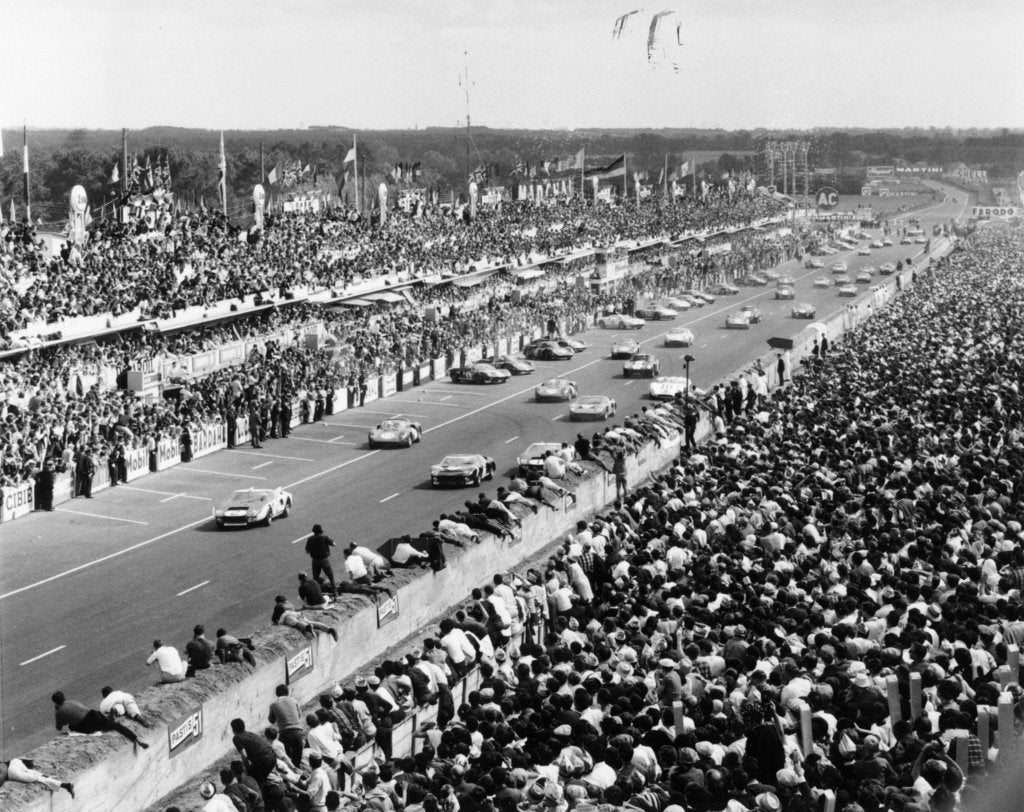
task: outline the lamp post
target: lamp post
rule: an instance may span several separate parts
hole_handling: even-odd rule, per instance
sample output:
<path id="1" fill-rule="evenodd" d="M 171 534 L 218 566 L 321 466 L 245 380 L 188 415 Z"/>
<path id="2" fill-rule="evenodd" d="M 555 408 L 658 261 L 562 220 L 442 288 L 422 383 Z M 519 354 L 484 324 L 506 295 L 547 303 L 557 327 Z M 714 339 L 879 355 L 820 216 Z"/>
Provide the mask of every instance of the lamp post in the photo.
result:
<path id="1" fill-rule="evenodd" d="M 688 354 L 684 356 L 686 384 L 685 400 L 687 409 L 690 407 L 690 390 L 692 386 L 690 379 L 690 363 L 696 360 L 692 355 Z"/>

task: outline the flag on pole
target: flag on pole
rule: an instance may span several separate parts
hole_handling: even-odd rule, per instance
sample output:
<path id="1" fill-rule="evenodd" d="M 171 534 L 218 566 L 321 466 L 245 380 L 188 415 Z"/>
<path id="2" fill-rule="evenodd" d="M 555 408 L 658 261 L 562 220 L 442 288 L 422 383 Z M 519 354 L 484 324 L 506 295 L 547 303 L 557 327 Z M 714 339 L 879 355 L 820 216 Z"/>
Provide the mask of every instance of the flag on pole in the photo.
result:
<path id="1" fill-rule="evenodd" d="M 279 165 L 275 165 L 270 171 L 267 176 L 268 184 L 275 185 L 278 180 L 279 169 Z"/>
<path id="2" fill-rule="evenodd" d="M 23 188 L 26 210 L 26 221 L 31 222 L 30 194 L 29 177 L 29 155 L 27 143 L 27 125 L 23 129 Z"/>
<path id="3" fill-rule="evenodd" d="M 226 183 L 226 157 L 225 153 L 223 131 L 221 131 L 220 136 L 219 174 L 218 183 L 219 192 L 221 197 L 222 205 L 225 216 L 227 213 Z"/>
<path id="4" fill-rule="evenodd" d="M 608 179 L 616 177 L 626 178 L 625 155 L 623 154 L 608 165 L 597 174 L 602 179 Z"/>
<path id="5" fill-rule="evenodd" d="M 679 173 L 679 177 L 683 177 L 690 173 L 690 162 L 686 161 L 680 166 Z"/>
<path id="6" fill-rule="evenodd" d="M 583 169 L 584 165 L 585 155 L 585 148 L 581 148 L 574 156 L 573 164 L 572 169 Z"/>
<path id="7" fill-rule="evenodd" d="M 112 185 L 119 183 L 120 179 L 120 175 L 119 164 L 115 163 L 113 167 L 109 182 Z"/>
<path id="8" fill-rule="evenodd" d="M 347 164 L 352 162 L 356 160 L 356 151 L 355 146 L 348 151 L 343 163 L 347 165 Z"/>

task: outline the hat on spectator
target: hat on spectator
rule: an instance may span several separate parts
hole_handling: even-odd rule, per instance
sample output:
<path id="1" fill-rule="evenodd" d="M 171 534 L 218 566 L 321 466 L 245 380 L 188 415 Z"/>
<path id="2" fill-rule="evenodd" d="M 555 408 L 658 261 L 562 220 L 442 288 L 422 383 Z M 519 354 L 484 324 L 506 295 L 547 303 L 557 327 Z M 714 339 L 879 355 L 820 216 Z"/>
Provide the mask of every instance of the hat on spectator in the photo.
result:
<path id="1" fill-rule="evenodd" d="M 380 686 L 381 682 L 381 679 L 375 675 L 370 675 L 367 679 L 368 686 L 372 688 L 376 688 Z"/>
<path id="2" fill-rule="evenodd" d="M 368 683 L 365 677 L 360 676 L 356 678 L 355 683 L 355 689 L 363 689 L 368 687 Z"/>
<path id="3" fill-rule="evenodd" d="M 211 781 L 205 781 L 200 785 L 199 792 L 202 798 L 207 799 L 213 798 L 216 793 L 216 787 Z"/>
<path id="4" fill-rule="evenodd" d="M 623 661 L 616 666 L 616 670 L 619 675 L 626 677 L 633 675 L 633 667 L 627 662 Z"/>
<path id="5" fill-rule="evenodd" d="M 782 807 L 778 796 L 772 792 L 764 792 L 756 796 L 755 801 L 758 810 L 762 812 L 781 812 Z"/>
<path id="6" fill-rule="evenodd" d="M 564 724 L 556 727 L 553 731 L 555 736 L 566 737 L 571 736 L 572 732 L 571 726 L 568 724 Z"/>
<path id="7" fill-rule="evenodd" d="M 663 668 L 670 669 L 675 668 L 676 664 L 672 659 L 667 657 L 664 657 L 658 660 L 658 665 Z"/>
<path id="8" fill-rule="evenodd" d="M 499 647 L 495 652 L 494 656 L 496 661 L 501 662 L 505 661 L 507 656 L 505 650 Z"/>

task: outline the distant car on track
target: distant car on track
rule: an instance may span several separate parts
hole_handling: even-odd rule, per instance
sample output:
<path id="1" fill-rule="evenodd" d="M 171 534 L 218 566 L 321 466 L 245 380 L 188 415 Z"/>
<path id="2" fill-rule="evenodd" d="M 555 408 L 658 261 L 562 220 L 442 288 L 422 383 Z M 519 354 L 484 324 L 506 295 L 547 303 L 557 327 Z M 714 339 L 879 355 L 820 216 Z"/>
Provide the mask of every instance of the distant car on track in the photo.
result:
<path id="1" fill-rule="evenodd" d="M 793 318 L 802 319 L 813 319 L 816 314 L 816 309 L 814 305 L 809 303 L 797 303 L 792 306 L 791 314 Z"/>
<path id="2" fill-rule="evenodd" d="M 705 393 L 698 389 L 684 376 L 661 376 L 651 382 L 649 392 L 652 399 L 671 400 L 677 393 L 685 395 L 688 389 L 692 396 L 700 396 Z"/>
<path id="3" fill-rule="evenodd" d="M 832 286 L 832 281 L 829 277 L 825 276 L 819 276 L 814 278 L 813 283 L 814 288 L 826 288 Z"/>
<path id="4" fill-rule="evenodd" d="M 558 335 L 548 340 L 553 341 L 563 348 L 567 348 L 571 350 L 575 353 L 579 353 L 587 349 L 589 345 L 584 341 L 575 337 L 571 336 Z"/>
<path id="5" fill-rule="evenodd" d="M 868 284 L 872 282 L 873 275 L 871 271 L 867 269 L 862 269 L 856 274 L 855 280 L 857 283 Z"/>
<path id="6" fill-rule="evenodd" d="M 552 402 L 567 401 L 576 397 L 578 393 L 577 383 L 563 378 L 550 378 L 537 386 L 535 390 L 535 401 L 540 402 Z"/>
<path id="7" fill-rule="evenodd" d="M 778 277 L 776 281 L 776 287 L 791 287 L 795 285 L 795 281 L 792 276 L 784 274 Z"/>
<path id="8" fill-rule="evenodd" d="M 880 249 L 884 247 L 884 243 L 879 239 L 875 239 L 870 243 L 870 247 L 874 249 Z"/>
<path id="9" fill-rule="evenodd" d="M 698 307 L 696 308 L 704 307 L 708 302 L 704 299 L 698 296 L 693 295 L 689 293 L 682 293 L 674 297 L 682 301 L 685 301 L 689 303 L 691 307 Z"/>
<path id="10" fill-rule="evenodd" d="M 399 446 L 409 448 L 415 443 L 420 441 L 423 432 L 421 424 L 404 418 L 393 418 L 383 421 L 370 431 L 368 437 L 368 444 L 371 449 L 386 446 Z"/>
<path id="11" fill-rule="evenodd" d="M 710 292 L 700 291 L 691 288 L 684 292 L 684 295 L 691 296 L 700 299 L 706 304 L 714 304 L 717 300 L 716 296 Z"/>
<path id="12" fill-rule="evenodd" d="M 616 401 L 606 396 L 595 396 L 584 396 L 580 398 L 570 406 L 570 420 L 574 421 L 593 420 L 607 420 L 615 415 L 617 406 Z"/>
<path id="13" fill-rule="evenodd" d="M 634 312 L 637 317 L 647 320 L 670 320 L 675 319 L 678 314 L 676 311 L 669 308 L 657 305 L 648 305 L 650 306 L 636 308 Z"/>
<path id="14" fill-rule="evenodd" d="M 541 339 L 530 343 L 523 348 L 523 352 L 526 358 L 533 360 L 569 360 L 575 356 L 575 352 L 571 349 L 561 346 L 554 341 L 546 340 Z"/>
<path id="15" fill-rule="evenodd" d="M 831 267 L 832 274 L 842 274 L 847 272 L 848 268 L 847 263 L 842 261 L 834 263 Z"/>
<path id="16" fill-rule="evenodd" d="M 858 290 L 855 285 L 847 284 L 839 287 L 838 295 L 842 297 L 854 297 L 858 295 Z"/>
<path id="17" fill-rule="evenodd" d="M 506 383 L 512 375 L 506 370 L 497 368 L 489 364 L 481 362 L 477 362 L 468 365 L 451 369 L 448 374 L 453 383 L 486 384 Z"/>
<path id="18" fill-rule="evenodd" d="M 612 314 L 599 317 L 597 321 L 598 326 L 603 329 L 613 329 L 617 330 L 634 329 L 638 330 L 644 327 L 645 323 L 642 319 L 624 314 Z"/>
<path id="19" fill-rule="evenodd" d="M 544 469 L 543 457 L 548 451 L 556 452 L 561 448 L 561 444 L 556 442 L 534 442 L 517 456 L 517 464 L 520 475 L 525 476 L 532 472 L 542 473 Z"/>
<path id="20" fill-rule="evenodd" d="M 871 249 L 867 246 L 862 246 L 857 251 L 858 256 L 871 256 Z"/>
<path id="21" fill-rule="evenodd" d="M 715 296 L 719 296 L 736 295 L 740 293 L 739 288 L 734 285 L 724 283 L 712 286 L 708 289 L 711 294 Z"/>
<path id="22" fill-rule="evenodd" d="M 776 288 L 774 296 L 775 300 L 780 300 L 795 299 L 795 291 L 793 287 L 789 286 L 784 286 Z"/>
<path id="23" fill-rule="evenodd" d="M 882 241 L 884 246 L 888 247 L 893 246 L 893 242 L 891 238 L 887 237 L 884 237 Z"/>
<path id="24" fill-rule="evenodd" d="M 880 266 L 879 271 L 881 275 L 892 275 L 895 271 L 895 265 L 892 263 L 886 263 Z"/>
<path id="25" fill-rule="evenodd" d="M 824 267 L 824 263 L 819 259 L 814 258 L 810 258 L 805 261 L 804 266 L 807 269 L 820 269 Z"/>
<path id="26" fill-rule="evenodd" d="M 612 346 L 610 356 L 615 359 L 623 358 L 627 358 L 641 351 L 641 345 L 637 340 L 629 338 L 627 339 L 617 339 Z"/>
<path id="27" fill-rule="evenodd" d="M 834 286 L 840 286 L 847 285 L 851 284 L 851 277 L 847 274 L 843 274 L 838 276 L 834 279 Z"/>
<path id="28" fill-rule="evenodd" d="M 691 347 L 694 343 L 694 334 L 689 328 L 677 327 L 669 331 L 665 336 L 664 345 L 667 347 Z"/>
<path id="29" fill-rule="evenodd" d="M 726 329 L 745 330 L 750 329 L 750 317 L 746 312 L 742 311 L 726 316 Z"/>
<path id="30" fill-rule="evenodd" d="M 253 488 L 237 490 L 216 504 L 213 510 L 213 516 L 218 529 L 233 526 L 247 527 L 256 524 L 269 527 L 274 518 L 287 518 L 293 503 L 292 495 L 282 488 L 261 489 Z"/>
<path id="31" fill-rule="evenodd" d="M 476 454 L 452 454 L 444 457 L 440 463 L 430 467 L 431 484 L 435 486 L 448 485 L 469 485 L 478 486 L 483 480 L 492 479 L 496 465 L 494 460 L 488 456 Z"/>
<path id="32" fill-rule="evenodd" d="M 641 376 L 656 377 L 660 372 L 660 363 L 656 356 L 648 353 L 636 353 L 629 358 L 623 365 L 623 373 L 625 377 Z"/>
<path id="33" fill-rule="evenodd" d="M 528 360 L 523 359 L 509 354 L 482 359 L 484 363 L 488 363 L 498 369 L 507 371 L 512 375 L 522 375 L 532 373 L 535 369 L 535 365 Z"/>
<path id="34" fill-rule="evenodd" d="M 913 245 L 913 239 L 908 236 L 904 236 L 900 241 L 900 245 Z"/>
<path id="35" fill-rule="evenodd" d="M 741 307 L 741 312 L 746 313 L 751 323 L 761 323 L 763 319 L 763 312 L 758 308 L 752 305 L 748 304 Z"/>
<path id="36" fill-rule="evenodd" d="M 654 304 L 676 311 L 678 313 L 690 310 L 693 305 L 688 299 L 676 296 L 665 296 Z"/>
<path id="37" fill-rule="evenodd" d="M 766 286 L 769 281 L 766 277 L 756 273 L 751 273 L 739 278 L 736 281 L 738 285 L 747 286 Z"/>

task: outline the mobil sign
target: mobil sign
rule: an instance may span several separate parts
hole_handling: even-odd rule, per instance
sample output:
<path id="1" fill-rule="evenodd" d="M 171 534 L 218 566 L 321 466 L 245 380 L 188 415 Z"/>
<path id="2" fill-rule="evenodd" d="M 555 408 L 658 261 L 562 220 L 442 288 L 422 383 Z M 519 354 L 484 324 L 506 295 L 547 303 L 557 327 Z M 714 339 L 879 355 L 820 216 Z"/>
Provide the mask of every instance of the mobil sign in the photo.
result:
<path id="1" fill-rule="evenodd" d="M 817 208 L 822 209 L 833 209 L 839 204 L 839 193 L 834 188 L 828 187 L 822 187 L 816 192 L 815 199 Z"/>

